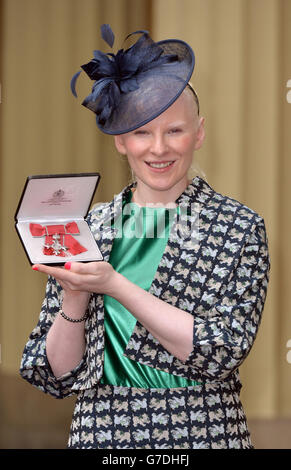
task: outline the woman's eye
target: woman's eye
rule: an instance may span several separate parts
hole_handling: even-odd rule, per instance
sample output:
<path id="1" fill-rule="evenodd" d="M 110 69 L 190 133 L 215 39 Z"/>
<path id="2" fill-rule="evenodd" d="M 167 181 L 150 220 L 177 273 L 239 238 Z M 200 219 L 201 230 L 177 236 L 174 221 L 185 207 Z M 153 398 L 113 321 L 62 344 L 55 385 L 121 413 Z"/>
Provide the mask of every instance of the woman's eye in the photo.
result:
<path id="1" fill-rule="evenodd" d="M 134 133 L 134 135 L 141 135 L 139 136 L 147 135 L 147 131 L 143 130 L 136 130 Z"/>

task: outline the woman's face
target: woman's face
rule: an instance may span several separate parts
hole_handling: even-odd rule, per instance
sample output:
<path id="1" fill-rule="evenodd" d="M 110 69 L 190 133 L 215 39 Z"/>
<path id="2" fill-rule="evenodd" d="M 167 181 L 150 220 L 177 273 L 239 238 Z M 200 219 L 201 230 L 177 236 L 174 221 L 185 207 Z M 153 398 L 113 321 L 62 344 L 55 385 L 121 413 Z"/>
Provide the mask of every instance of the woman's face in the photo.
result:
<path id="1" fill-rule="evenodd" d="M 204 119 L 197 116 L 197 109 L 191 92 L 187 90 L 165 112 L 149 123 L 129 133 L 115 136 L 115 143 L 118 151 L 122 154 L 126 154 L 130 166 L 136 177 L 137 183 L 137 189 L 148 197 L 152 194 L 154 199 L 165 200 L 165 191 L 167 191 L 170 199 L 177 198 L 189 184 L 187 174 L 192 162 L 193 152 L 201 147 L 204 139 Z"/>

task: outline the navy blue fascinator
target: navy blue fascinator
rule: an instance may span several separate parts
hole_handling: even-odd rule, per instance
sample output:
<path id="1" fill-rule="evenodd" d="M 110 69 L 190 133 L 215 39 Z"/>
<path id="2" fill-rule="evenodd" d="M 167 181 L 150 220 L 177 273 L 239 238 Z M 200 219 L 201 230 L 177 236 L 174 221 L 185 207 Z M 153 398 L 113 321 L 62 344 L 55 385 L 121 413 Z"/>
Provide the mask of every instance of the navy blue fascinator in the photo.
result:
<path id="1" fill-rule="evenodd" d="M 105 133 L 115 135 L 126 133 L 138 128 L 154 119 L 168 108 L 181 94 L 191 77 L 195 63 L 195 57 L 193 51 L 189 45 L 183 41 L 175 39 L 171 39 L 158 42 L 154 42 L 147 31 L 142 30 L 129 34 L 125 40 L 134 35 L 140 35 L 137 41 L 127 49 L 119 49 L 116 55 L 110 52 L 104 53 L 99 50 L 94 50 L 94 58 L 89 62 L 81 66 L 82 70 L 78 72 L 72 77 L 71 84 L 72 93 L 76 96 L 76 81 L 83 69 L 90 79 L 94 81 L 91 93 L 84 100 L 82 104 L 96 114 L 96 121 L 99 129 Z M 114 42 L 114 35 L 109 25 L 101 25 L 101 36 L 112 49 Z"/>

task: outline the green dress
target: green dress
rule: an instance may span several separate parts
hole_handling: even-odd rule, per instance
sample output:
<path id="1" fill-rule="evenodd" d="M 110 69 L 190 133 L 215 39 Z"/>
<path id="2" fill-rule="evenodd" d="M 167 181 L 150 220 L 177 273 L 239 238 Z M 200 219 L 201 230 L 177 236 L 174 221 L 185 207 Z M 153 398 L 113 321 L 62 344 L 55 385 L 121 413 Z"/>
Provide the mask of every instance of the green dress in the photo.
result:
<path id="1" fill-rule="evenodd" d="M 166 246 L 176 209 L 141 207 L 131 201 L 131 192 L 125 204 L 119 220 L 115 222 L 115 226 L 118 230 L 117 235 L 114 241 L 109 261 L 113 268 L 135 284 L 148 291 L 150 287 L 161 258 Z M 100 383 L 107 384 L 140 388 L 172 388 L 193 386 L 199 383 L 167 373 L 139 363 L 123 356 L 123 352 L 129 340 L 136 323 L 136 318 L 115 299 L 105 294 L 104 298 L 105 320 L 105 340 L 104 371 Z"/>

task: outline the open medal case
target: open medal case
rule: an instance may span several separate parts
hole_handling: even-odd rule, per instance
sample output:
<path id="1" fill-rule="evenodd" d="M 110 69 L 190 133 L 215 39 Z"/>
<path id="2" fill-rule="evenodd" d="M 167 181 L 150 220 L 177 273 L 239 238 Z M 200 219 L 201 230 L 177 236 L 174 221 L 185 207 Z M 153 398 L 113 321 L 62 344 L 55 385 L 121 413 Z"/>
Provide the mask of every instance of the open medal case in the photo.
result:
<path id="1" fill-rule="evenodd" d="M 99 173 L 82 173 L 78 174 L 36 175 L 27 178 L 15 215 L 15 226 L 28 258 L 31 264 L 62 265 L 69 261 L 79 261 L 86 262 L 103 260 L 102 255 L 85 219 L 89 210 L 100 179 Z"/>

